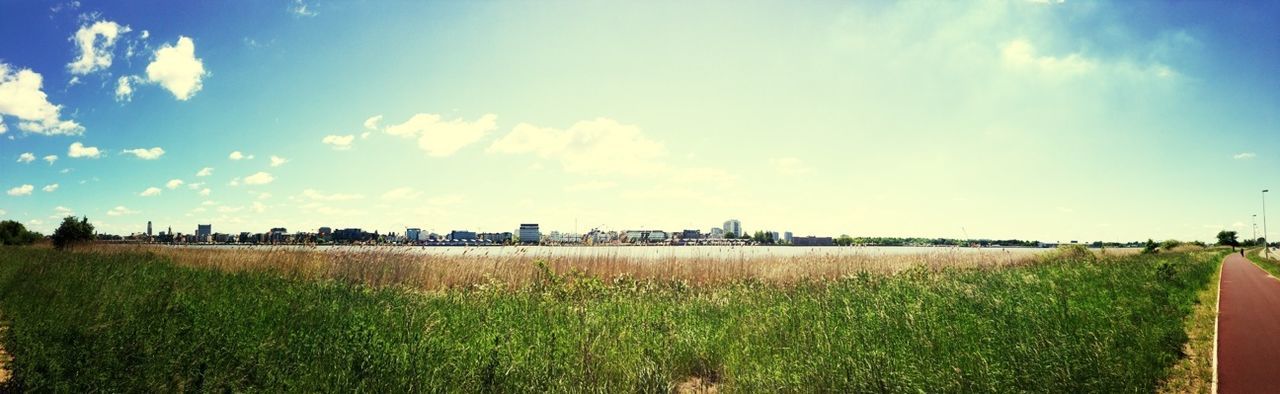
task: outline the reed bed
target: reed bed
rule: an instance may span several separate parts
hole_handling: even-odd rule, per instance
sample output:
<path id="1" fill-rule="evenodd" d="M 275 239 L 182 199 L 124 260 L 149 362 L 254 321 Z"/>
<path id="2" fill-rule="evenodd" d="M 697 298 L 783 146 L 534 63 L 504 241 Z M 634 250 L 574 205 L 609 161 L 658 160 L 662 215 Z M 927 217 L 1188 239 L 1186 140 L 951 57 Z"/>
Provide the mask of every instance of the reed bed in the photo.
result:
<path id="1" fill-rule="evenodd" d="M 617 248 L 600 248 L 601 252 L 588 252 L 556 256 L 534 252 L 529 248 L 518 248 L 513 252 L 492 248 L 475 248 L 451 255 L 424 254 L 412 247 L 378 247 L 360 246 L 319 248 L 302 246 L 252 247 L 232 247 L 132 245 L 93 245 L 76 250 L 86 253 L 127 254 L 146 253 L 167 258 L 182 266 L 216 269 L 229 272 L 271 272 L 302 279 L 336 280 L 379 287 L 396 286 L 432 291 L 500 283 L 513 288 L 523 287 L 543 277 L 544 269 L 595 278 L 608 282 L 620 280 L 679 281 L 691 286 L 713 286 L 745 281 L 755 281 L 776 285 L 791 285 L 802 282 L 821 282 L 863 273 L 895 274 L 913 267 L 933 271 L 960 269 L 988 269 L 1031 264 L 1044 258 L 1035 251 L 1021 250 L 960 251 L 953 248 L 941 248 L 926 253 L 902 254 L 816 252 L 789 256 L 778 256 L 718 251 L 692 256 L 668 257 L 616 253 Z M 1108 254 L 1119 255 L 1126 252 L 1112 249 Z"/>

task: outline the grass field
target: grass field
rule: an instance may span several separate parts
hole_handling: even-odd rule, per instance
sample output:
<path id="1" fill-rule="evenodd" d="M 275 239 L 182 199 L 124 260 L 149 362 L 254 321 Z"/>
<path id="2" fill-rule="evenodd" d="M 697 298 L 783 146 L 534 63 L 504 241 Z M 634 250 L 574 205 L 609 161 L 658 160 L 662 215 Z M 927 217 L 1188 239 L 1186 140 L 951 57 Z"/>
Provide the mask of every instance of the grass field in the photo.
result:
<path id="1" fill-rule="evenodd" d="M 700 281 L 570 267 L 559 263 L 510 267 L 522 273 L 513 278 L 486 276 L 427 286 L 413 280 L 374 282 L 378 276 L 300 274 L 306 270 L 220 267 L 181 260 L 181 256 L 145 251 L 60 253 L 49 249 L 0 247 L 0 318 L 9 326 L 2 343 L 12 356 L 15 388 L 38 391 L 339 391 L 660 392 L 711 387 L 740 392 L 950 392 L 954 391 L 1149 392 L 1159 389 L 1181 358 L 1187 342 L 1186 325 L 1202 290 L 1210 283 L 1224 252 L 1208 252 L 1100 257 L 1087 253 L 1063 253 L 1035 262 L 903 267 L 889 272 L 843 267 L 839 277 L 790 273 L 784 281 L 739 274 Z"/>

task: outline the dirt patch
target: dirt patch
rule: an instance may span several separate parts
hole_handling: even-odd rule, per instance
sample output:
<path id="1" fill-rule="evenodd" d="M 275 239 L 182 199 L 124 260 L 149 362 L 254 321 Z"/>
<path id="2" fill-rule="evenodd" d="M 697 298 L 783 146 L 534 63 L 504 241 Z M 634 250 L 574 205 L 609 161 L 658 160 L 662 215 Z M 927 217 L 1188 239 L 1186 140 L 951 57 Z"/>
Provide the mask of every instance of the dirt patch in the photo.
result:
<path id="1" fill-rule="evenodd" d="M 12 358 L 4 349 L 2 345 L 0 345 L 0 388 L 7 386 L 11 379 L 12 373 L 10 369 L 10 365 Z M 0 324 L 0 338 L 7 334 L 8 327 Z"/>
<path id="2" fill-rule="evenodd" d="M 700 377 L 689 377 L 676 385 L 675 392 L 682 394 L 715 394 L 719 393 L 719 383 L 711 379 Z"/>

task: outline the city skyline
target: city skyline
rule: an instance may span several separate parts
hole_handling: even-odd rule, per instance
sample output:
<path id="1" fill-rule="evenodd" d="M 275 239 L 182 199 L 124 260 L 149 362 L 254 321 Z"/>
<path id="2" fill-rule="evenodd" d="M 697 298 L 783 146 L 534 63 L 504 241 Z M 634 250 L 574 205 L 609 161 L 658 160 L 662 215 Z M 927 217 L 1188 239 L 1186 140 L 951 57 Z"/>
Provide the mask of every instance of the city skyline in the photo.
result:
<path id="1" fill-rule="evenodd" d="M 820 235 L 1119 241 L 1158 239 L 1209 240 L 1221 228 L 1251 234 L 1253 214 L 1262 222 L 1259 190 L 1280 185 L 1280 79 L 1280 36 L 1268 26 L 1280 3 L 1242 5 L 1066 2 L 894 3 L 763 3 L 748 9 L 727 4 L 413 3 L 376 4 L 300 1 L 189 4 L 81 2 L 7 4 L 0 22 L 0 109 L 0 217 L 48 234 L 64 215 L 88 216 L 105 234 L 143 233 L 149 220 L 161 228 L 195 229 L 198 223 L 242 231 L 283 226 L 313 231 L 324 225 L 336 228 L 514 231 L 524 222 L 552 230 L 584 232 L 592 227 L 708 230 L 729 217 L 743 221 L 743 228 Z"/>

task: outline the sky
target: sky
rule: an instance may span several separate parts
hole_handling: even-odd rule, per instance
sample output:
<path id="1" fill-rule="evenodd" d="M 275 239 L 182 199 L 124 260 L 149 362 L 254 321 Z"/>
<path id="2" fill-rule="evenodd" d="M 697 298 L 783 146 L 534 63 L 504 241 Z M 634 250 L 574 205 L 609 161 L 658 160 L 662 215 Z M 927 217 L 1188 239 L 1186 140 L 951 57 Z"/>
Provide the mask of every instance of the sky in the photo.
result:
<path id="1" fill-rule="evenodd" d="M 146 221 L 184 234 L 211 223 L 215 232 L 262 232 L 274 226 L 309 232 L 322 226 L 400 232 L 409 226 L 432 230 L 513 231 L 521 223 L 540 223 L 544 230 L 709 229 L 732 218 L 747 230 L 791 231 L 798 235 L 902 236 L 1068 240 L 1211 239 L 1222 228 L 1252 236 L 1254 214 L 1262 231 L 1262 188 L 1273 188 L 1270 233 L 1280 231 L 1280 26 L 1280 3 L 1020 1 L 998 2 L 618 2 L 236 1 L 222 2 L 0 1 L 0 217 L 49 234 L 64 215 L 86 215 L 103 233 L 145 232 Z"/>

